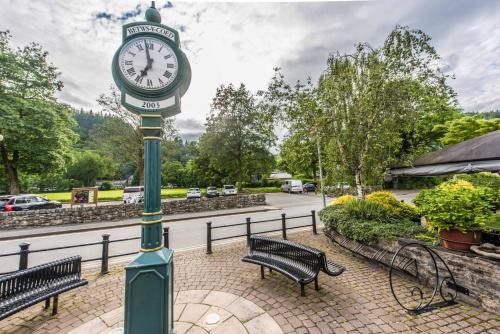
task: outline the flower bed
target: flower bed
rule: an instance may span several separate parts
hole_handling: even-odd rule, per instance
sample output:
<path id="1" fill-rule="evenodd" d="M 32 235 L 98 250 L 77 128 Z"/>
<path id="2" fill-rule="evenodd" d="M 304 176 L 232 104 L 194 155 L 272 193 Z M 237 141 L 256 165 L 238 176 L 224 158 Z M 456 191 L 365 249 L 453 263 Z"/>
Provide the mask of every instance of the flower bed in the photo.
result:
<path id="1" fill-rule="evenodd" d="M 441 247 L 432 247 L 441 256 L 448 266 L 453 274 L 457 284 L 469 290 L 469 295 L 458 293 L 458 300 L 471 305 L 480 307 L 495 314 L 500 314 L 500 281 L 498 274 L 500 265 L 498 261 L 488 259 L 472 253 L 450 251 Z M 384 265 L 389 266 L 396 250 L 407 240 L 380 241 L 374 245 L 367 245 L 345 237 L 333 230 L 324 229 L 325 234 L 331 242 L 344 248 L 355 254 Z M 416 251 L 408 255 L 417 262 L 419 273 L 422 280 L 427 281 L 429 286 L 432 286 L 431 280 L 435 273 L 433 264 L 428 256 L 422 252 Z M 443 267 L 441 272 L 445 272 Z"/>
<path id="2" fill-rule="evenodd" d="M 324 224 L 327 237 L 337 244 L 357 254 L 388 266 L 403 239 L 414 239 L 437 245 L 438 224 L 443 230 L 451 220 L 456 226 L 468 227 L 473 226 L 484 228 L 487 221 L 499 216 L 493 214 L 492 205 L 497 199 L 497 192 L 478 187 L 462 180 L 454 180 L 441 185 L 435 190 L 427 190 L 417 198 L 417 207 L 399 201 L 393 194 L 385 192 L 376 192 L 363 199 L 357 199 L 351 196 L 344 196 L 334 200 L 332 204 L 319 212 L 320 218 Z M 469 294 L 458 293 L 460 300 L 496 313 L 500 313 L 500 280 L 498 276 L 500 262 L 466 252 L 454 252 L 438 246 L 433 248 L 445 261 L 455 277 L 457 284 L 468 289 Z M 432 261 L 419 251 L 414 251 L 410 256 L 417 266 L 422 280 L 429 285 L 435 272 Z M 425 227 L 420 224 L 420 215 L 426 215 L 430 220 Z M 458 205 L 453 201 L 462 201 Z M 457 223 L 463 221 L 463 226 Z"/>
<path id="3" fill-rule="evenodd" d="M 320 218 L 328 229 L 337 231 L 346 237 L 359 242 L 370 245 L 376 244 L 380 240 L 392 240 L 400 237 L 411 238 L 429 238 L 428 231 L 418 223 L 418 216 L 413 206 L 398 201 L 393 194 L 384 192 L 376 192 L 366 199 L 357 199 L 353 197 L 339 198 L 335 204 L 327 207 L 319 212 Z"/>

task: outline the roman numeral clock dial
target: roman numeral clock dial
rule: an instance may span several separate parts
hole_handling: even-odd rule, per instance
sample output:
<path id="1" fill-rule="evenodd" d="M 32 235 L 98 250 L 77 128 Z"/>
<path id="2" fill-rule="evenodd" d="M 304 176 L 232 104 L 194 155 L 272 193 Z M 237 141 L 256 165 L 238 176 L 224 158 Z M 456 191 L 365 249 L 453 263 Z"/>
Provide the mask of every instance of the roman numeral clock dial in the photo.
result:
<path id="1" fill-rule="evenodd" d="M 148 37 L 138 37 L 131 40 L 124 45 L 120 51 L 118 59 L 120 71 L 129 84 L 147 91 L 154 91 L 162 89 L 170 85 L 176 78 L 178 74 L 178 60 L 172 48 L 165 42 L 159 39 Z"/>

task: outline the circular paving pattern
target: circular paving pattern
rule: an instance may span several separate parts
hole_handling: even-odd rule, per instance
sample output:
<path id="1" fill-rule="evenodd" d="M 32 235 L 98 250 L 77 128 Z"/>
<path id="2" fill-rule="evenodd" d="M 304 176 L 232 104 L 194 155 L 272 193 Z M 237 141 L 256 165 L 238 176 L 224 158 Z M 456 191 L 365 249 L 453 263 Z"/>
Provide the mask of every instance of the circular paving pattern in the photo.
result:
<path id="1" fill-rule="evenodd" d="M 219 334 L 282 334 L 283 332 L 274 319 L 261 308 L 249 300 L 230 293 L 211 290 L 189 290 L 177 292 L 174 308 L 174 326 L 176 334 L 204 334 L 208 333 Z M 90 321 L 71 331 L 70 334 L 110 334 L 119 327 L 123 327 L 123 307 L 120 307 Z"/>

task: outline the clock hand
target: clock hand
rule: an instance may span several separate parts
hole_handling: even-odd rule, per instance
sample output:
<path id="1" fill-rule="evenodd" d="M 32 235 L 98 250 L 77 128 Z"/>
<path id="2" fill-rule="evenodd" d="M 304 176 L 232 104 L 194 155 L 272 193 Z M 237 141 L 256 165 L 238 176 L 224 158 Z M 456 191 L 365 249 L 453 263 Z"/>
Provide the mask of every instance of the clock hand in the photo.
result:
<path id="1" fill-rule="evenodd" d="M 149 52 L 148 46 L 146 42 L 146 40 L 144 40 L 144 43 L 146 51 L 147 64 L 145 68 L 141 72 L 141 76 L 143 76 L 147 75 L 147 71 L 151 69 L 152 68 L 152 64 L 154 59 L 151 58 Z"/>

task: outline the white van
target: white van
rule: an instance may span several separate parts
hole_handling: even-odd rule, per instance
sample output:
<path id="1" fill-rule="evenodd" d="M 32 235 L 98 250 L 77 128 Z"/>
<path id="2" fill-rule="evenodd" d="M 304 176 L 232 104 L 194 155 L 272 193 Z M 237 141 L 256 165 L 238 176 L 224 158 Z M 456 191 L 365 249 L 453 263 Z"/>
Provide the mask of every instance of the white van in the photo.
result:
<path id="1" fill-rule="evenodd" d="M 284 192 L 293 193 L 291 192 L 301 193 L 303 192 L 303 188 L 302 181 L 300 180 L 288 180 L 284 182 L 281 188 L 282 191 Z"/>
<path id="2" fill-rule="evenodd" d="M 136 186 L 132 187 L 125 187 L 123 193 L 123 201 L 125 204 L 136 203 L 142 203 L 144 200 L 144 187 L 142 186 Z"/>

